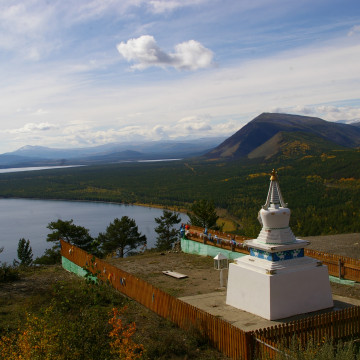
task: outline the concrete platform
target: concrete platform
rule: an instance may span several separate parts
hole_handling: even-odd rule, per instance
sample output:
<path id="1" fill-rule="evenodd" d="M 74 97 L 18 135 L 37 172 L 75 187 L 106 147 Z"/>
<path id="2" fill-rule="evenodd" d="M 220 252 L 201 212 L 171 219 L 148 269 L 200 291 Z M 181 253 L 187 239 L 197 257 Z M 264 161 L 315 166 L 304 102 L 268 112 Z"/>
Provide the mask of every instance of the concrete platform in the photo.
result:
<path id="1" fill-rule="evenodd" d="M 274 321 L 267 320 L 256 315 L 238 309 L 226 304 L 226 290 L 220 290 L 217 292 L 178 298 L 181 300 L 207 312 L 215 316 L 219 317 L 237 327 L 245 331 L 250 331 L 289 322 L 317 314 L 321 314 L 335 310 L 339 310 L 356 305 L 360 305 L 360 300 L 333 295 L 334 304 L 333 308 L 326 309 L 319 311 L 294 316 Z"/>

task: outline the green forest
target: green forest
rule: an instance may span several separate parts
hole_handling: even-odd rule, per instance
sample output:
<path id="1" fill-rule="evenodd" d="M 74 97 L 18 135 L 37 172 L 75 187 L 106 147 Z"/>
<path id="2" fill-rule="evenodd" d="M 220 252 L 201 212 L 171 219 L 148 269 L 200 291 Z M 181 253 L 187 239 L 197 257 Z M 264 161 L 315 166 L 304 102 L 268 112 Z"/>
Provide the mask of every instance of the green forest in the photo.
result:
<path id="1" fill-rule="evenodd" d="M 0 174 L 0 197 L 7 198 L 11 197 L 116 202 L 128 204 L 136 204 L 159 205 L 177 210 L 188 209 L 196 200 L 205 199 L 211 201 L 237 223 L 236 233 L 251 237 L 256 236 L 260 229 L 257 219 L 258 211 L 265 202 L 269 185 L 269 175 L 274 167 L 278 172 L 281 190 L 284 198 L 292 212 L 290 225 L 297 236 L 304 236 L 360 232 L 360 150 L 333 150 L 326 153 L 302 156 L 294 159 L 282 157 L 272 160 L 264 161 L 243 159 L 234 161 L 210 161 L 196 160 L 149 163 L 127 163 L 4 174 Z"/>

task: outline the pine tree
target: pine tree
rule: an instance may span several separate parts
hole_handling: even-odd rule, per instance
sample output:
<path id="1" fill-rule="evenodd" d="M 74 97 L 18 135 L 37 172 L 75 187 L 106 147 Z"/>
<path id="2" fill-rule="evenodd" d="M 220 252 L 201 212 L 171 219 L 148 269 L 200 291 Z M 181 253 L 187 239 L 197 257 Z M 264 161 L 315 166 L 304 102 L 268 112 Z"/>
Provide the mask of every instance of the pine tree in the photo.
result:
<path id="1" fill-rule="evenodd" d="M 90 235 L 89 230 L 81 226 L 73 224 L 73 220 L 64 221 L 59 219 L 55 222 L 50 222 L 47 227 L 49 229 L 53 231 L 53 232 L 47 235 L 47 241 L 51 242 L 55 242 L 56 246 L 59 247 L 59 240 L 62 239 L 68 242 L 77 246 L 85 251 L 92 252 L 94 239 Z"/>
<path id="2" fill-rule="evenodd" d="M 194 202 L 190 209 L 190 212 L 186 214 L 189 216 L 190 222 L 192 225 L 210 229 L 216 227 L 216 222 L 219 216 L 217 216 L 215 207 L 214 202 L 203 199 Z"/>
<path id="3" fill-rule="evenodd" d="M 32 264 L 33 260 L 33 254 L 32 249 L 30 245 L 30 241 L 23 238 L 21 238 L 18 243 L 18 246 L 17 253 L 19 261 L 15 261 L 15 263 L 17 263 L 23 266 L 29 266 Z"/>
<path id="4" fill-rule="evenodd" d="M 156 223 L 159 224 L 155 229 L 158 235 L 157 240 L 155 245 L 158 250 L 162 251 L 171 249 L 175 241 L 178 240 L 179 230 L 173 228 L 174 225 L 178 224 L 181 220 L 178 214 L 167 210 L 163 210 L 163 214 L 160 218 L 155 218 Z"/>
<path id="5" fill-rule="evenodd" d="M 141 234 L 138 230 L 135 220 L 131 219 L 124 215 L 121 219 L 115 218 L 113 222 L 109 224 L 107 228 L 105 233 L 100 233 L 97 239 L 97 241 L 101 248 L 104 254 L 110 253 L 116 251 L 119 257 L 123 258 L 122 257 L 130 251 L 135 249 L 139 246 L 146 244 L 146 236 Z"/>

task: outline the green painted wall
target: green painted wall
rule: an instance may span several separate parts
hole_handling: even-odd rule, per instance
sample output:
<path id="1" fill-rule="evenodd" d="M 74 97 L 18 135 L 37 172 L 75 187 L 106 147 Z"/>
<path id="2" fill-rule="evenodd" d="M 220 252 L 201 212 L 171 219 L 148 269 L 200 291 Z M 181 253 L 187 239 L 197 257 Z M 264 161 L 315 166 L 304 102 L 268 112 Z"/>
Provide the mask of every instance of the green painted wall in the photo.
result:
<path id="1" fill-rule="evenodd" d="M 353 286 L 356 284 L 356 281 L 343 279 L 339 279 L 338 277 L 332 276 L 330 274 L 329 278 L 331 282 L 338 283 L 346 285 Z"/>
<path id="2" fill-rule="evenodd" d="M 215 257 L 218 253 L 221 253 L 229 259 L 232 260 L 247 255 L 241 253 L 229 251 L 229 250 L 218 248 L 210 245 L 204 244 L 194 241 L 182 238 L 181 241 L 181 248 L 183 252 L 198 255 Z"/>
<path id="3" fill-rule="evenodd" d="M 62 256 L 62 265 L 64 269 L 77 275 L 83 277 L 85 277 L 87 273 L 83 268 L 77 265 L 66 258 Z M 90 279 L 97 282 L 97 278 L 94 276 L 90 278 Z"/>

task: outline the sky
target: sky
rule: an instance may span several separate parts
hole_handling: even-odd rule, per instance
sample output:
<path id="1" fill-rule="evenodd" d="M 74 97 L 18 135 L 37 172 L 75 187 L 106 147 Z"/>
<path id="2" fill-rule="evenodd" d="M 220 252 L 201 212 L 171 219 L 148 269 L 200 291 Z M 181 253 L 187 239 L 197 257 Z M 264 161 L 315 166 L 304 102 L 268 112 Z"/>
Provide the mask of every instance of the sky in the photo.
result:
<path id="1" fill-rule="evenodd" d="M 94 146 L 115 142 L 130 142 L 223 136 L 230 136 L 255 117 L 263 112 L 278 112 L 321 117 L 330 121 L 360 121 L 360 0 L 66 0 L 0 0 L 0 153 L 10 152 L 27 145 L 60 148 L 73 148 Z"/>

